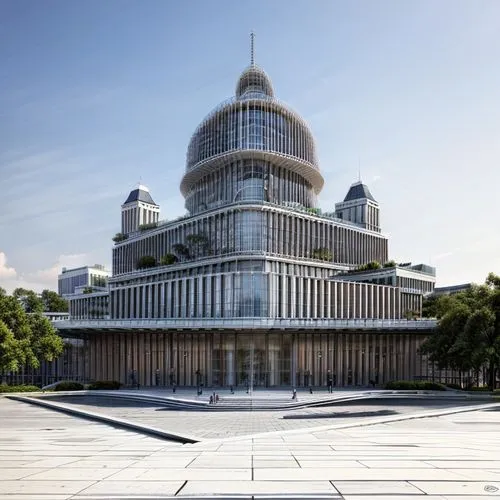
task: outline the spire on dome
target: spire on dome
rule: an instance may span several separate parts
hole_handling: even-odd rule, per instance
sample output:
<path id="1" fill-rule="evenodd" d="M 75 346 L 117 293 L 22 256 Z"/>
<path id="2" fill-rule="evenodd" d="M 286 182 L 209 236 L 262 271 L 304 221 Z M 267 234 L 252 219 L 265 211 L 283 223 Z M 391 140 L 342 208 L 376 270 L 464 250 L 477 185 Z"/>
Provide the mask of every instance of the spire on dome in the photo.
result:
<path id="1" fill-rule="evenodd" d="M 255 66 L 254 51 L 254 47 L 255 33 L 252 31 L 250 34 L 250 64 L 252 67 Z"/>
<path id="2" fill-rule="evenodd" d="M 263 69 L 255 64 L 255 34 L 252 30 L 250 34 L 250 65 L 244 70 L 239 79 L 236 90 L 236 96 L 238 99 L 244 96 L 251 96 L 255 94 L 262 94 L 269 97 L 274 97 L 274 92 L 271 81 Z"/>

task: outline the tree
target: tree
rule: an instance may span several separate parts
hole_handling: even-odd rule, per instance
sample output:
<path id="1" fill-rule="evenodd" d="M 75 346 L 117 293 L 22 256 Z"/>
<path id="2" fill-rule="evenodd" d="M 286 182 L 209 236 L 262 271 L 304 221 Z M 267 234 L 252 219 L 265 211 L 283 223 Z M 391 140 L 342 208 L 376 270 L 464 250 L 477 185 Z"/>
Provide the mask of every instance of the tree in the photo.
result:
<path id="1" fill-rule="evenodd" d="M 57 293 L 57 292 L 46 289 L 41 292 L 41 300 L 43 304 L 45 312 L 68 312 L 68 302 Z"/>
<path id="2" fill-rule="evenodd" d="M 42 360 L 52 361 L 62 354 L 64 345 L 63 341 L 58 335 L 48 318 L 39 314 L 28 315 L 28 321 L 31 331 L 30 348 L 34 357 L 38 362 Z"/>
<path id="3" fill-rule="evenodd" d="M 15 339 L 14 335 L 4 322 L 0 320 L 0 374 L 11 372 L 15 372 L 19 370 L 20 350 L 19 344 Z"/>
<path id="4" fill-rule="evenodd" d="M 13 291 L 12 296 L 18 300 L 22 306 L 25 312 L 29 313 L 44 312 L 44 305 L 42 300 L 34 291 L 22 288 L 17 288 Z"/>
<path id="5" fill-rule="evenodd" d="M 152 268 L 157 266 L 157 264 L 156 259 L 152 256 L 147 255 L 140 257 L 137 262 L 137 268 L 139 269 Z"/>
<path id="6" fill-rule="evenodd" d="M 371 261 L 366 264 L 362 265 L 361 265 L 355 270 L 358 271 L 377 270 L 382 268 L 381 264 L 379 262 L 375 261 Z"/>
<path id="7" fill-rule="evenodd" d="M 396 262 L 394 260 L 390 260 L 385 263 L 384 263 L 383 267 L 386 268 L 393 268 L 397 266 Z"/>
<path id="8" fill-rule="evenodd" d="M 435 333 L 426 339 L 421 348 L 421 353 L 428 354 L 431 361 L 436 363 L 440 369 L 449 368 L 463 372 L 472 370 L 477 373 L 483 368 L 487 368 L 488 376 L 488 387 L 495 388 L 496 373 L 500 364 L 500 277 L 490 273 L 484 285 L 479 286 L 475 285 L 469 289 L 453 295 L 443 296 L 433 299 L 428 308 L 438 320 L 438 325 Z"/>
<path id="9" fill-rule="evenodd" d="M 322 248 L 317 248 L 312 251 L 312 258 L 315 259 L 326 261 L 332 261 L 333 259 L 333 255 L 331 251 L 327 248 L 321 247 Z"/>
<path id="10" fill-rule="evenodd" d="M 16 371 L 21 366 L 30 366 L 38 369 L 42 360 L 50 361 L 61 354 L 63 350 L 63 342 L 48 319 L 39 312 L 27 313 L 19 299 L 5 294 L 0 296 L 0 342 L 2 346 L 0 350 L 1 363 L 4 370 Z"/>
<path id="11" fill-rule="evenodd" d="M 160 264 L 163 265 L 171 265 L 177 262 L 179 260 L 178 259 L 175 255 L 171 253 L 166 253 L 160 260 Z"/>
<path id="12" fill-rule="evenodd" d="M 177 255 L 180 260 L 189 260 L 191 257 L 189 249 L 187 246 L 181 243 L 177 243 L 172 246 L 172 248 L 173 252 Z"/>
<path id="13" fill-rule="evenodd" d="M 118 243 L 128 239 L 128 235 L 123 233 L 116 233 L 114 237 L 111 239 L 116 243 Z"/>
<path id="14" fill-rule="evenodd" d="M 209 251 L 209 240 L 205 235 L 201 234 L 191 234 L 186 237 L 186 242 L 188 250 L 189 255 L 193 258 L 201 257 L 207 255 Z"/>

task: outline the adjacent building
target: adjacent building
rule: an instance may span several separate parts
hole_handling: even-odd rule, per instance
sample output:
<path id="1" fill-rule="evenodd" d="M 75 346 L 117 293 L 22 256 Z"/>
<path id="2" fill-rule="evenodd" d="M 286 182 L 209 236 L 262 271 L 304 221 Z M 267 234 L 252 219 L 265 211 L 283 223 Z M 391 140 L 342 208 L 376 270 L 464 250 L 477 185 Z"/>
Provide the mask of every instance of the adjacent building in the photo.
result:
<path id="1" fill-rule="evenodd" d="M 110 273 L 103 265 L 96 264 L 93 266 L 84 266 L 72 269 L 62 268 L 62 272 L 58 277 L 58 294 L 66 298 L 69 295 L 81 292 L 85 289 L 100 290 L 107 290 Z"/>

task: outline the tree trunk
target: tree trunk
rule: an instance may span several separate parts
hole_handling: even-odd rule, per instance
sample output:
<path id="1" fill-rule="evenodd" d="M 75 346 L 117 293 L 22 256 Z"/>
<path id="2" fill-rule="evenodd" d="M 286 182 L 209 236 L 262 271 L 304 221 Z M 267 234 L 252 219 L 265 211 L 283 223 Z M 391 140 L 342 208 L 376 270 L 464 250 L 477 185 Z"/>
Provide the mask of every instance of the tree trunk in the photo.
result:
<path id="1" fill-rule="evenodd" d="M 494 390 L 495 388 L 495 364 L 493 360 L 489 360 L 488 381 L 488 386 L 490 390 Z"/>

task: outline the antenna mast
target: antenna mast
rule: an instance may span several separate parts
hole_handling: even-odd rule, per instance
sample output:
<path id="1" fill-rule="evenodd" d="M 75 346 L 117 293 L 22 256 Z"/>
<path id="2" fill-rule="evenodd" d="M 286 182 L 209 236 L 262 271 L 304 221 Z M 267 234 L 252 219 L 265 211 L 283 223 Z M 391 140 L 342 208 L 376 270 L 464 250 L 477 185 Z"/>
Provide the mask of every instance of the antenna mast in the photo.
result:
<path id="1" fill-rule="evenodd" d="M 254 43 L 255 35 L 253 31 L 250 34 L 250 60 L 251 66 L 253 66 L 255 65 L 254 58 Z"/>

